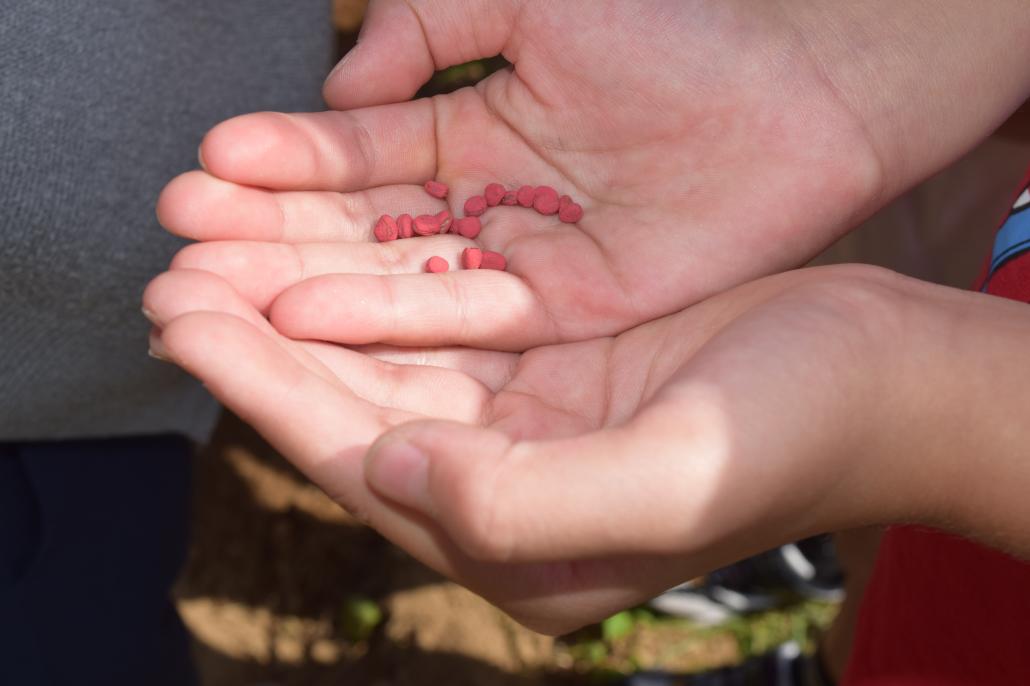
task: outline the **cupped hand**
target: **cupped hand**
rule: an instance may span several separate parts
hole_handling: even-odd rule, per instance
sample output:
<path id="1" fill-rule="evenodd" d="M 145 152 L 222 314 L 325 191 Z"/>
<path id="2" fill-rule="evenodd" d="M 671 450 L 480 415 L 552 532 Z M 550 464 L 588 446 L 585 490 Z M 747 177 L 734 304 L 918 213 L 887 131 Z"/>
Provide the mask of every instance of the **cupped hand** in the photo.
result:
<path id="1" fill-rule="evenodd" d="M 261 113 L 233 119 L 213 129 L 202 145 L 205 172 L 191 172 L 173 181 L 160 199 L 159 216 L 174 233 L 209 242 L 186 249 L 174 266 L 218 272 L 264 312 L 281 292 L 307 279 L 293 302 L 318 303 L 325 329 L 300 329 L 288 305 L 271 308 L 272 323 L 294 338 L 322 338 L 328 328 L 350 343 L 384 342 L 406 345 L 461 345 L 510 350 L 614 334 L 679 309 L 731 286 L 801 263 L 833 240 L 870 208 L 880 183 L 878 163 L 859 120 L 839 97 L 785 11 L 751 2 L 471 0 L 464 2 L 381 0 L 372 3 L 359 44 L 327 82 L 327 100 L 341 111 L 306 114 Z M 455 267 L 464 239 L 446 236 L 379 244 L 372 242 L 372 227 L 378 215 L 438 211 L 445 206 L 423 193 L 420 184 L 435 177 L 451 185 L 450 209 L 459 217 L 464 200 L 495 180 L 510 187 L 548 184 L 580 201 L 587 213 L 575 227 L 521 208 L 491 208 L 485 216 L 481 245 L 507 255 L 509 272 L 460 271 L 443 278 L 419 273 L 429 255 L 443 255 Z M 514 65 L 451 95 L 405 102 L 437 68 L 501 53 Z"/>
<path id="2" fill-rule="evenodd" d="M 905 358 L 894 353 L 897 340 L 908 338 L 901 277 L 863 267 L 810 269 L 763 279 L 611 338 L 539 347 L 521 354 L 465 349 L 350 348 L 285 338 L 222 278 L 204 271 L 172 270 L 152 282 L 145 295 L 145 307 L 156 324 L 152 349 L 201 379 L 218 398 L 258 430 L 334 499 L 429 565 L 481 594 L 533 628 L 558 633 L 601 618 L 686 579 L 754 552 L 820 531 L 908 518 L 918 506 L 904 486 L 914 481 L 901 460 L 892 462 L 894 427 L 906 416 L 894 381 L 906 375 Z"/>

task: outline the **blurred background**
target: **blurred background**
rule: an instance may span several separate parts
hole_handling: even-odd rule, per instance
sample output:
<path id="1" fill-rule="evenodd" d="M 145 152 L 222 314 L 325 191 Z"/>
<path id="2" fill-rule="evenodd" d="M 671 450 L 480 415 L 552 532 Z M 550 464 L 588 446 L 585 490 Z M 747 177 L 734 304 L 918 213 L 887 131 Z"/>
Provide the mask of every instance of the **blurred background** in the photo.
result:
<path id="1" fill-rule="evenodd" d="M 207 686 L 360 684 L 406 686 L 447 684 L 452 686 L 625 683 L 724 683 L 688 676 L 753 661 L 783 645 L 810 652 L 839 609 L 840 577 L 828 540 L 811 541 L 805 555 L 819 568 L 789 570 L 791 554 L 765 556 L 699 581 L 664 602 L 632 609 L 568 636 L 551 639 L 526 630 L 476 596 L 438 577 L 337 507 L 236 418 L 225 415 L 210 446 L 197 457 L 192 551 L 176 590 L 178 607 L 193 636 L 198 667 Z M 819 260 L 876 262 L 925 279 L 962 286 L 972 281 L 990 238 L 990 225 L 969 232 L 965 217 L 991 217 L 1004 209 L 1004 196 L 972 194 L 964 207 L 949 205 L 954 187 L 983 181 L 979 161 L 992 159 L 999 175 L 1018 172 L 996 163 L 1004 143 L 988 142 L 946 177 L 930 181 L 918 195 L 895 204 Z M 421 94 L 441 93 L 474 83 L 505 63 L 499 59 L 454 67 L 438 74 Z M 364 0 L 333 0 L 333 17 L 341 55 L 354 45 L 365 6 Z M 858 532 L 852 552 L 862 570 L 849 577 L 861 581 L 875 557 L 877 532 Z M 757 667 L 745 683 L 780 683 Z M 677 674 L 675 682 L 655 674 Z"/>
<path id="2" fill-rule="evenodd" d="M 792 639 L 806 646 L 819 628 L 826 626 L 836 610 L 833 602 L 805 599 L 784 589 L 774 609 L 716 618 L 716 623 L 670 616 L 644 607 L 621 613 L 601 624 L 557 639 L 542 636 L 517 625 L 480 598 L 441 578 L 344 513 L 233 416 L 225 416 L 210 447 L 197 460 L 192 554 L 175 592 L 181 614 L 195 638 L 196 657 L 203 681 L 208 686 L 361 684 L 376 685 L 502 685 L 611 683 L 640 670 L 657 669 L 686 674 L 738 663 Z"/>

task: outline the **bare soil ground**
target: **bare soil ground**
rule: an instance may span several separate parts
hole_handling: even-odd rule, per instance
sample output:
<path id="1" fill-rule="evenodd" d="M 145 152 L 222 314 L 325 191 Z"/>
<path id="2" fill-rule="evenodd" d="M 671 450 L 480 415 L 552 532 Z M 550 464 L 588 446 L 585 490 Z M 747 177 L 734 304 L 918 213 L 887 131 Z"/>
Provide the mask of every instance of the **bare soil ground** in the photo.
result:
<path id="1" fill-rule="evenodd" d="M 547 683 L 533 674 L 554 664 L 554 641 L 523 629 L 476 596 L 440 578 L 352 518 L 309 483 L 237 419 L 227 415 L 210 446 L 197 460 L 193 551 L 177 589 L 180 611 L 196 638 L 198 663 L 206 683 L 224 686 L 265 683 L 288 684 L 512 684 Z M 376 602 L 386 617 L 367 640 L 349 639 L 345 607 L 356 596 Z"/>
<path id="2" fill-rule="evenodd" d="M 226 414 L 210 446 L 197 458 L 192 552 L 176 590 L 180 611 L 195 638 L 197 662 L 206 686 L 319 686 L 333 684 L 417 686 L 519 686 L 597 682 L 597 678 L 650 667 L 686 673 L 734 663 L 747 654 L 760 652 L 791 636 L 804 638 L 812 627 L 825 625 L 834 611 L 829 607 L 801 606 L 715 628 L 699 628 L 681 620 L 654 618 L 639 612 L 630 632 L 606 638 L 599 626 L 556 641 L 525 629 L 475 595 L 444 580 L 350 516 L 313 486 L 236 417 Z M 379 607 L 383 618 L 367 636 L 354 635 L 354 598 L 364 607 Z"/>

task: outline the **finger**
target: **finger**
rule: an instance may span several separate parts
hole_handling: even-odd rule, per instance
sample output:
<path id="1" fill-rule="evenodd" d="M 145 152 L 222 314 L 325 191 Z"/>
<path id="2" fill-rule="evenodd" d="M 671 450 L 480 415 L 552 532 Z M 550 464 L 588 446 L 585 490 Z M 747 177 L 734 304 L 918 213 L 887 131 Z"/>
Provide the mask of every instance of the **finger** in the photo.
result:
<path id="1" fill-rule="evenodd" d="M 374 405 L 442 419 L 478 423 L 490 394 L 487 388 L 470 376 L 447 368 L 387 362 L 335 345 L 293 342 L 283 339 L 257 311 L 217 275 L 202 271 L 182 270 L 163 273 L 155 278 L 144 292 L 144 309 L 149 319 L 158 327 L 190 312 L 202 311 L 215 312 L 239 317 L 284 346 L 296 360 L 313 372 L 330 381 L 342 380 L 350 392 Z"/>
<path id="2" fill-rule="evenodd" d="M 188 313 L 200 311 L 215 312 L 235 316 L 247 322 L 288 350 L 298 362 L 314 373 L 333 382 L 338 378 L 324 362 L 325 355 L 320 358 L 310 354 L 297 344 L 282 337 L 256 309 L 236 292 L 228 282 L 213 273 L 197 270 L 177 270 L 160 274 L 146 287 L 143 297 L 143 313 L 159 329 L 169 322 Z"/>
<path id="3" fill-rule="evenodd" d="M 283 340 L 298 361 L 315 373 L 329 380 L 341 379 L 354 394 L 376 405 L 436 418 L 478 423 L 492 391 L 479 381 L 479 376 L 494 381 L 511 374 L 516 361 L 516 355 L 475 350 L 425 351 L 419 353 L 380 346 L 374 350 L 388 360 L 332 345 L 316 343 L 297 343 Z M 145 290 L 143 300 L 144 313 L 157 328 L 189 312 L 206 311 L 228 314 L 241 318 L 277 341 L 281 337 L 270 324 L 223 279 L 209 272 L 192 270 L 178 270 L 158 275 Z M 471 374 L 463 373 L 462 368 L 470 369 Z"/>
<path id="4" fill-rule="evenodd" d="M 274 446 L 331 495 L 353 512 L 363 513 L 367 497 L 361 484 L 361 459 L 368 445 L 389 426 L 412 418 L 410 414 L 383 410 L 355 397 L 345 387 L 322 378 L 298 362 L 289 351 L 249 323 L 235 316 L 214 312 L 190 312 L 167 323 L 162 330 L 157 353 L 182 367 L 203 382 L 213 395 L 255 428 Z"/>
<path id="5" fill-rule="evenodd" d="M 142 301 L 144 314 L 156 326 L 161 327 L 178 317 L 193 311 L 203 311 L 222 312 L 242 319 L 266 334 L 277 335 L 271 325 L 251 304 L 247 302 L 221 277 L 206 271 L 184 269 L 162 273 L 153 279 L 144 290 Z"/>
<path id="6" fill-rule="evenodd" d="M 171 268 L 211 271 L 225 278 L 237 291 L 262 312 L 286 289 L 307 279 L 328 274 L 399 274 L 414 275 L 425 271 L 425 262 L 434 255 L 444 257 L 455 270 L 459 267 L 461 251 L 473 243 L 459 236 L 449 235 L 425 237 L 416 240 L 400 240 L 383 243 L 313 243 L 299 244 L 238 241 L 221 241 L 192 244 L 182 249 L 172 261 Z"/>
<path id="7" fill-rule="evenodd" d="M 420 186 L 408 185 L 387 186 L 349 193 L 318 191 L 277 192 L 228 182 L 201 171 L 193 171 L 180 175 L 167 185 L 158 199 L 157 212 L 160 223 L 173 234 L 200 241 L 231 240 L 275 241 L 294 243 L 324 241 L 369 241 L 376 220 L 384 214 L 397 215 L 401 209 L 413 216 L 436 213 L 447 208 L 446 203 L 429 196 Z"/>
<path id="8" fill-rule="evenodd" d="M 404 0 L 381 0 L 370 4 L 357 43 L 328 77 L 323 90 L 326 101 L 332 108 L 342 110 L 407 100 L 439 69 L 505 52 L 515 25 L 520 2 L 513 0 L 475 0 L 458 5 L 434 0 L 415 2 Z"/>
<path id="9" fill-rule="evenodd" d="M 420 184 L 433 177 L 437 167 L 434 107 L 429 99 L 350 111 L 291 114 L 268 112 L 243 115 L 220 123 L 206 135 L 200 148 L 205 170 L 217 177 L 242 184 L 280 190 L 315 190 L 354 191 L 395 184 Z"/>
<path id="10" fill-rule="evenodd" d="M 377 406 L 396 409 L 424 416 L 478 424 L 482 421 L 485 406 L 494 393 L 474 378 L 461 372 L 441 367 L 412 364 L 397 364 L 380 360 L 336 345 L 316 342 L 305 342 L 300 344 L 303 349 L 326 365 L 336 377 L 342 380 L 353 393 Z"/>
<path id="11" fill-rule="evenodd" d="M 354 347 L 356 351 L 382 361 L 400 365 L 413 365 L 438 367 L 455 370 L 474 378 L 493 392 L 497 392 L 511 380 L 520 358 L 518 354 L 462 347 L 400 347 L 374 344 Z"/>
<path id="12" fill-rule="evenodd" d="M 458 345 L 520 352 L 542 340 L 557 340 L 559 336 L 554 323 L 527 285 L 512 273 L 490 270 L 463 270 L 441 274 L 407 274 L 384 276 L 352 274 L 329 275 L 308 279 L 283 291 L 269 307 L 269 319 L 278 330 L 291 338 L 325 340 L 353 345 L 385 343 L 401 346 L 437 346 Z"/>
<path id="13" fill-rule="evenodd" d="M 694 427 L 683 416 L 658 418 L 639 417 L 629 424 L 562 440 L 514 443 L 498 431 L 437 422 L 418 422 L 399 427 L 373 445 L 366 460 L 366 478 L 377 493 L 434 518 L 467 554 L 476 559 L 509 562 L 553 561 L 627 554 L 672 554 L 708 544 L 692 523 L 703 520 L 711 487 L 716 482 L 721 461 L 696 440 L 688 440 Z M 684 440 L 669 442 L 671 427 Z"/>

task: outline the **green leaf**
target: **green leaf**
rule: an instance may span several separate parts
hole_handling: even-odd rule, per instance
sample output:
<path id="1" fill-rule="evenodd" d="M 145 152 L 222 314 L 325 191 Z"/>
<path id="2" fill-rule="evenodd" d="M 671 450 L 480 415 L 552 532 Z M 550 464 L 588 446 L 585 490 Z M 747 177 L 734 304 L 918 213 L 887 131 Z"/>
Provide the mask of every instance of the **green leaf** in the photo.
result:
<path id="1" fill-rule="evenodd" d="M 632 614 L 628 611 L 623 611 L 614 615 L 603 621 L 601 627 L 604 640 L 610 642 L 627 635 L 633 630 L 635 622 Z"/>
<path id="2" fill-rule="evenodd" d="M 383 614 L 377 603 L 369 598 L 358 596 L 354 596 L 345 600 L 341 611 L 341 631 L 350 640 L 356 642 L 368 639 L 383 619 Z"/>

